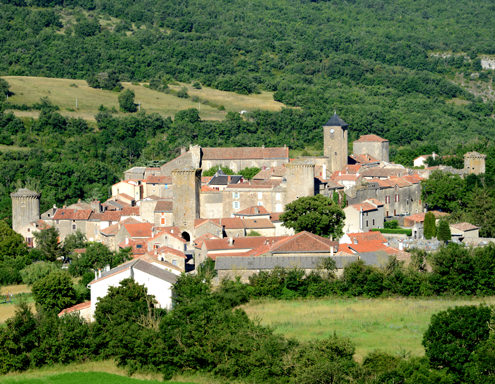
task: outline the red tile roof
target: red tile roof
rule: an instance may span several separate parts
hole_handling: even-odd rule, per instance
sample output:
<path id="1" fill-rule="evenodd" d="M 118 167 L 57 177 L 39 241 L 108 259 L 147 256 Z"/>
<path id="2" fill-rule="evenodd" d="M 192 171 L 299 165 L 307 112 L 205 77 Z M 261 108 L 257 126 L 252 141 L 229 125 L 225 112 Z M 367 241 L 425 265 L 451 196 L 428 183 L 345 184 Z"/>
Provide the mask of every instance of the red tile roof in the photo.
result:
<path id="1" fill-rule="evenodd" d="M 135 240 L 131 239 L 127 239 L 119 243 L 119 248 L 126 248 L 131 247 L 133 257 L 137 257 L 138 256 L 143 255 L 147 252 L 146 243 L 146 239 Z"/>
<path id="2" fill-rule="evenodd" d="M 362 164 L 379 163 L 379 162 L 380 161 L 373 157 L 368 154 L 354 154 L 350 156 L 353 159 L 358 163 Z"/>
<path id="3" fill-rule="evenodd" d="M 154 253 L 158 255 L 163 254 L 170 254 L 186 259 L 186 255 L 182 252 L 178 250 L 166 246 L 162 246 L 154 251 Z"/>
<path id="4" fill-rule="evenodd" d="M 377 207 L 369 203 L 365 202 L 362 203 L 350 205 L 350 207 L 354 208 L 355 210 L 360 211 L 362 210 L 364 212 L 370 211 L 377 210 Z"/>
<path id="5" fill-rule="evenodd" d="M 229 244 L 229 238 L 217 239 L 205 240 L 204 243 L 207 250 L 214 250 L 243 249 L 253 249 L 258 247 L 262 245 L 266 242 L 273 243 L 285 238 L 285 236 L 277 237 L 252 236 L 254 237 L 241 237 L 232 239 L 232 244 Z"/>
<path id="6" fill-rule="evenodd" d="M 370 232 L 356 233 L 348 233 L 347 235 L 351 239 L 352 243 L 357 243 L 357 244 L 370 241 L 378 241 L 384 243 L 388 242 L 387 241 L 387 240 L 380 232 L 376 231 L 368 231 Z"/>
<path id="7" fill-rule="evenodd" d="M 75 305 L 68 308 L 63 309 L 58 315 L 60 317 L 66 314 L 76 312 L 81 310 L 86 309 L 90 307 L 91 303 L 90 301 L 85 301 L 87 302 L 80 303 Z"/>
<path id="8" fill-rule="evenodd" d="M 275 187 L 276 186 L 280 185 L 281 181 L 282 180 L 254 180 L 250 181 L 236 184 L 231 184 L 227 186 L 227 189 L 271 189 Z"/>
<path id="9" fill-rule="evenodd" d="M 273 148 L 255 147 L 228 147 L 224 148 L 218 147 L 216 148 L 202 148 L 203 156 L 203 160 L 226 160 L 233 159 L 231 160 L 252 159 L 289 159 L 289 151 L 288 147 L 277 147 Z"/>
<path id="10" fill-rule="evenodd" d="M 274 226 L 272 222 L 267 218 L 259 218 L 255 219 L 242 219 L 244 224 L 245 229 L 259 229 L 274 228 Z"/>
<path id="11" fill-rule="evenodd" d="M 122 216 L 139 216 L 139 207 L 125 207 L 120 211 L 122 212 Z"/>
<path id="12" fill-rule="evenodd" d="M 389 141 L 385 139 L 378 136 L 374 134 L 370 134 L 368 135 L 363 135 L 357 140 L 354 142 L 386 142 Z"/>
<path id="13" fill-rule="evenodd" d="M 451 224 L 450 226 L 455 229 L 462 231 L 465 231 L 476 230 L 480 228 L 476 226 L 467 222 L 463 222 L 461 223 Z"/>
<path id="14" fill-rule="evenodd" d="M 269 213 L 264 206 L 251 206 L 251 207 L 244 209 L 235 213 L 234 215 L 246 215 L 244 216 L 253 215 L 268 215 Z"/>
<path id="15" fill-rule="evenodd" d="M 275 244 L 270 248 L 270 252 L 277 253 L 300 252 L 330 252 L 330 247 L 337 247 L 338 242 L 307 232 L 303 231 L 287 238 Z"/>
<path id="16" fill-rule="evenodd" d="M 158 176 L 150 175 L 152 176 L 148 176 L 144 181 L 148 184 L 172 184 L 172 177 L 170 176 Z"/>
<path id="17" fill-rule="evenodd" d="M 154 211 L 155 212 L 173 212 L 173 201 L 171 200 L 159 200 L 156 205 Z"/>
<path id="18" fill-rule="evenodd" d="M 255 175 L 253 179 L 260 179 L 262 180 L 269 179 L 272 177 L 282 177 L 286 175 L 287 169 L 284 165 L 273 167 L 272 167 L 261 170 L 258 174 Z"/>
<path id="19" fill-rule="evenodd" d="M 91 210 L 84 210 L 64 209 L 57 209 L 54 216 L 53 215 L 53 220 L 88 220 L 92 212 Z"/>
<path id="20" fill-rule="evenodd" d="M 200 248 L 201 248 L 205 240 L 215 239 L 219 239 L 219 237 L 214 235 L 210 233 L 206 233 L 201 236 L 194 239 L 194 246 L 199 249 Z"/>
<path id="21" fill-rule="evenodd" d="M 124 226 L 127 231 L 132 238 L 147 238 L 152 236 L 152 231 L 153 225 L 150 223 L 138 223 L 134 224 L 124 224 Z"/>

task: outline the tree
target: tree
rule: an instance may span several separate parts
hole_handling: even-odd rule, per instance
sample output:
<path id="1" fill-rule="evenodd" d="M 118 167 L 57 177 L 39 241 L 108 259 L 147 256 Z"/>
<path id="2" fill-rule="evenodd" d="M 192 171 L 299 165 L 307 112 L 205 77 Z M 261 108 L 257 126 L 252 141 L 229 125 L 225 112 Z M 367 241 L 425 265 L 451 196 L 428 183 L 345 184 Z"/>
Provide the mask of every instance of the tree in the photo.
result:
<path id="1" fill-rule="evenodd" d="M 79 248 L 84 248 L 86 244 L 86 236 L 80 231 L 78 230 L 74 233 L 70 234 L 64 239 L 63 246 L 63 250 L 66 255 Z"/>
<path id="2" fill-rule="evenodd" d="M 445 220 L 440 220 L 438 227 L 437 236 L 438 240 L 446 242 L 450 240 L 451 240 L 451 234 L 450 227 L 447 221 Z"/>
<path id="3" fill-rule="evenodd" d="M 318 194 L 318 195 L 307 197 L 302 197 L 286 205 L 285 211 L 280 218 L 283 222 L 285 227 L 292 228 L 297 232 L 306 231 L 322 236 L 337 238 L 341 236 L 344 224 L 345 214 L 341 207 L 330 198 Z"/>
<path id="4" fill-rule="evenodd" d="M 261 171 L 261 169 L 256 167 L 248 167 L 239 171 L 239 174 L 243 176 L 244 179 L 250 180 L 257 174 Z"/>
<path id="5" fill-rule="evenodd" d="M 60 269 L 55 263 L 49 262 L 40 261 L 29 265 L 25 268 L 20 271 L 22 278 L 23 283 L 30 285 L 41 279 L 45 277 L 51 273 Z"/>
<path id="6" fill-rule="evenodd" d="M 424 224 L 424 237 L 427 239 L 431 239 L 435 237 L 436 235 L 436 228 L 435 217 L 433 213 L 428 211 L 425 215 Z"/>
<path id="7" fill-rule="evenodd" d="M 137 111 L 137 107 L 135 103 L 134 104 L 135 92 L 129 89 L 126 89 L 120 93 L 118 97 L 119 105 L 121 110 L 125 112 L 135 112 Z"/>
<path id="8" fill-rule="evenodd" d="M 0 285 L 5 284 L 10 284 L 19 283 L 21 280 L 20 270 L 26 267 L 31 261 L 30 254 L 22 236 L 11 229 L 9 225 L 3 221 L 0 221 Z"/>
<path id="9" fill-rule="evenodd" d="M 36 243 L 36 248 L 40 251 L 43 256 L 43 260 L 50 261 L 56 261 L 63 254 L 62 249 L 59 240 L 59 230 L 53 227 L 49 227 L 51 228 L 43 229 L 38 232 L 33 233 Z"/>
<path id="10" fill-rule="evenodd" d="M 465 205 L 465 181 L 460 176 L 435 170 L 428 179 L 422 182 L 422 197 L 429 209 L 440 209 L 445 211 L 452 212 L 457 210 Z"/>
<path id="11" fill-rule="evenodd" d="M 35 282 L 32 287 L 32 292 L 37 305 L 42 309 L 48 312 L 58 313 L 63 309 L 71 306 L 76 303 L 76 292 L 69 274 L 63 271 L 56 271 L 49 274 L 45 277 Z"/>
<path id="12" fill-rule="evenodd" d="M 471 354 L 478 346 L 482 342 L 488 339 L 489 335 L 489 324 L 491 317 L 491 309 L 485 306 L 460 306 L 446 310 L 432 316 L 430 325 L 423 337 L 423 345 L 432 366 L 438 369 L 446 368 L 461 379 L 464 373 L 465 365 L 469 360 Z"/>

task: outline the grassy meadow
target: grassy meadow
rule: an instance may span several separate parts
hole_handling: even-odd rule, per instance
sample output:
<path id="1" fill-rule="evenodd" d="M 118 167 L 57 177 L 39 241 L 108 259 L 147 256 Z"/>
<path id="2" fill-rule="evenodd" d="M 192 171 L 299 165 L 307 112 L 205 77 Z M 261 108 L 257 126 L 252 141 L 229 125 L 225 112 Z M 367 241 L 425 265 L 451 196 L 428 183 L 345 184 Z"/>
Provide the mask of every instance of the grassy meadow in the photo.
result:
<path id="1" fill-rule="evenodd" d="M 129 377 L 125 370 L 116 366 L 115 362 L 108 360 L 103 361 L 64 365 L 59 365 L 49 366 L 20 373 L 10 373 L 0 377 L 0 384 L 42 384 L 46 383 L 55 384 L 84 384 L 88 383 L 95 384 L 148 384 L 161 383 L 176 384 L 180 383 L 185 384 L 218 384 L 222 383 L 208 374 L 181 375 L 174 377 L 172 381 L 163 381 L 160 374 L 147 374 L 137 373 Z"/>
<path id="2" fill-rule="evenodd" d="M 300 340 L 307 340 L 327 337 L 335 333 L 337 336 L 349 338 L 356 346 L 356 359 L 360 360 L 370 352 L 374 350 L 380 350 L 395 354 L 424 355 L 424 350 L 421 344 L 423 334 L 426 330 L 433 314 L 451 307 L 463 305 L 474 305 L 482 303 L 489 305 L 495 304 L 495 297 L 469 299 L 465 298 L 423 298 L 419 299 L 411 298 L 390 298 L 376 299 L 354 298 L 330 298 L 315 300 L 278 301 L 272 300 L 254 301 L 243 306 L 250 318 L 257 319 L 264 325 L 272 327 L 276 333 Z"/>
<path id="3" fill-rule="evenodd" d="M 186 84 L 170 85 L 171 90 L 179 90 L 183 85 L 187 87 L 190 98 L 180 98 L 172 94 L 167 94 L 150 89 L 141 84 L 122 82 L 123 87 L 131 89 L 136 93 L 135 102 L 140 103 L 142 109 L 149 113 L 158 113 L 164 116 L 174 116 L 178 111 L 190 108 L 199 108 L 201 118 L 207 120 L 222 120 L 228 111 L 235 111 L 261 109 L 276 111 L 282 108 L 283 104 L 274 101 L 272 93 L 266 92 L 255 95 L 242 95 L 230 92 L 226 92 L 204 87 L 198 90 Z M 10 90 L 15 94 L 9 98 L 10 103 L 31 105 L 37 102 L 43 97 L 47 97 L 54 104 L 60 108 L 60 113 L 66 116 L 84 118 L 82 119 L 93 121 L 100 105 L 110 109 L 115 108 L 118 112 L 118 92 L 91 88 L 87 84 L 85 80 L 80 80 L 40 77 L 2 76 L 10 85 Z M 33 110 L 23 111 L 15 109 L 14 114 L 20 117 L 37 117 L 40 112 Z M 202 103 L 206 100 L 217 105 L 225 106 L 225 111 Z M 192 101 L 193 96 L 198 97 L 201 102 Z M 121 111 L 118 115 L 125 115 Z"/>

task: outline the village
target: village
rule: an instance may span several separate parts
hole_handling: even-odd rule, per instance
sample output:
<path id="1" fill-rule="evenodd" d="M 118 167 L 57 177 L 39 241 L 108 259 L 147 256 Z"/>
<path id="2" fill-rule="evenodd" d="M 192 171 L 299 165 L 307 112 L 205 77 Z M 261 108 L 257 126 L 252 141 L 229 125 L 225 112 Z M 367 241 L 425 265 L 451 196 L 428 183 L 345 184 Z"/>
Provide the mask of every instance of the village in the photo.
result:
<path id="1" fill-rule="evenodd" d="M 98 299 L 106 295 L 108 288 L 129 277 L 146 286 L 162 308 L 170 308 L 172 304 L 172 287 L 181 273 L 195 273 L 198 267 L 208 260 L 214 261 L 218 280 L 229 278 L 246 282 L 253 274 L 278 267 L 299 268 L 307 272 L 318 269 L 326 258 L 333 258 L 339 274 L 350 263 L 361 260 L 368 265 L 385 266 L 393 256 L 406 264 L 410 262 L 409 248 L 435 249 L 440 243 L 436 240 L 424 240 L 424 225 L 427 208 L 421 200 L 422 182 L 436 170 L 464 175 L 485 173 L 485 155 L 474 152 L 464 154 L 464 169 L 460 170 L 442 166 L 428 167 L 425 160 L 434 154 L 417 157 L 412 168 L 389 162 L 389 141 L 376 135 L 364 135 L 352 143 L 352 154 L 348 153 L 348 124 L 335 113 L 323 127 L 323 157 L 306 156 L 290 159 L 288 147 L 203 148 L 195 145 L 182 149 L 181 155 L 159 167 L 134 167 L 125 171 L 123 180 L 111 186 L 112 196 L 106 201 L 81 202 L 40 212 L 40 193 L 23 188 L 12 193 L 13 229 L 23 236 L 29 247 L 36 246 L 34 233 L 52 227 L 58 230 L 61 243 L 68 236 L 79 231 L 90 241 L 104 244 L 111 250 L 131 248 L 133 259 L 112 269 L 97 270 L 93 281 L 89 283 L 92 300 L 63 310 L 61 314 L 77 312 L 85 319 L 92 320 Z M 302 197 L 319 195 L 330 197 L 343 207 L 345 215 L 343 234 L 340 238 L 327 238 L 305 231 L 295 233 L 292 228 L 285 227 L 280 217 L 286 205 Z M 477 226 L 463 222 L 450 224 L 451 240 L 477 246 L 483 243 Z M 379 232 L 391 221 L 396 221 L 398 228 L 408 230 L 410 234 Z M 249 181 L 238 172 L 249 167 L 256 167 L 261 170 Z M 219 167 L 213 176 L 203 176 L 201 171 Z M 436 220 L 443 218 L 447 213 L 433 211 Z M 229 176 L 221 170 L 226 167 L 237 173 Z"/>

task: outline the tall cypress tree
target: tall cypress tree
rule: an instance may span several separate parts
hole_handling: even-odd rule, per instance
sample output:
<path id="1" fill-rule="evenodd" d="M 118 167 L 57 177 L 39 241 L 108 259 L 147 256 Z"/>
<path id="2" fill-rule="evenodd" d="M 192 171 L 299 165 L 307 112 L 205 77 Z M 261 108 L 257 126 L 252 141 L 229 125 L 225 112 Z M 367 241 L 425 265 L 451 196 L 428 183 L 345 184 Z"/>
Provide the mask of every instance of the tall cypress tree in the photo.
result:
<path id="1" fill-rule="evenodd" d="M 443 241 L 447 241 L 451 240 L 451 233 L 449 225 L 447 221 L 443 220 L 442 219 L 439 223 L 437 235 L 438 240 Z"/>
<path id="2" fill-rule="evenodd" d="M 436 235 L 436 230 L 435 217 L 433 213 L 431 212 L 427 212 L 425 216 L 424 225 L 424 237 L 427 239 L 431 239 L 435 237 Z"/>

